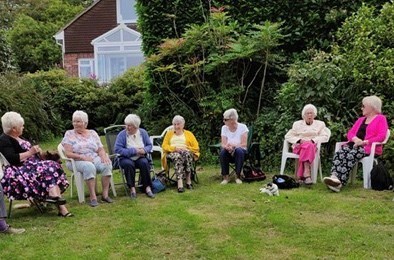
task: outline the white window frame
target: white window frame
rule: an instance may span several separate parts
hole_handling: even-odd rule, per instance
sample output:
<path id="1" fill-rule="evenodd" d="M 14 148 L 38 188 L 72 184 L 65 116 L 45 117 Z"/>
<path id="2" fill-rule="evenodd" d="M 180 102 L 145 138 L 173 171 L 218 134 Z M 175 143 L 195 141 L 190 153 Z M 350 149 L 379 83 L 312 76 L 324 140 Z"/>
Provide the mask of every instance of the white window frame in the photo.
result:
<path id="1" fill-rule="evenodd" d="M 120 25 L 95 39 L 91 43 L 94 47 L 94 59 L 95 73 L 100 84 L 110 82 L 113 78 L 111 68 L 104 66 L 104 71 L 99 69 L 103 62 L 108 61 L 105 59 L 99 59 L 99 57 L 113 54 L 114 55 L 135 55 L 144 57 L 142 47 L 141 34 L 129 28 L 124 24 L 120 24 Z M 120 41 L 111 41 L 109 40 L 112 35 L 120 31 Z M 125 40 L 126 36 L 125 33 L 134 35 L 133 40 Z M 130 67 L 128 67 L 124 70 L 126 70 Z M 109 48 L 105 50 L 108 46 Z"/>
<path id="2" fill-rule="evenodd" d="M 129 1 L 133 3 L 133 8 L 135 9 L 135 8 L 136 0 L 116 0 L 117 19 L 117 21 L 118 24 L 125 23 L 127 24 L 132 23 L 137 23 L 137 16 L 136 9 L 135 12 L 135 19 L 127 20 L 122 18 L 121 11 L 121 6 L 120 2 L 123 1 Z"/>
<path id="3" fill-rule="evenodd" d="M 96 78 L 95 71 L 95 59 L 93 58 L 80 58 L 82 59 L 78 59 L 78 74 L 79 78 L 85 78 L 94 79 Z M 81 69 L 82 67 L 86 68 L 90 68 L 91 74 L 87 77 L 81 75 Z M 82 62 L 89 62 L 89 65 L 82 64 Z"/>

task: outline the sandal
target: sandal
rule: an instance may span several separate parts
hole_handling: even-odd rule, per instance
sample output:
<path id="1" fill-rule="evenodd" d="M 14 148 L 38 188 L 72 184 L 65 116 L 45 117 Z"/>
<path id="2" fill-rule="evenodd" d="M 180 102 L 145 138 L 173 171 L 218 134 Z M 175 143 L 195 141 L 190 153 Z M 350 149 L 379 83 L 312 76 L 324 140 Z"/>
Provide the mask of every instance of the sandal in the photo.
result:
<path id="1" fill-rule="evenodd" d="M 63 214 L 59 212 L 58 215 L 60 217 L 64 217 L 65 218 L 70 217 L 74 217 L 74 215 L 72 213 L 68 212 L 65 214 Z"/>
<path id="2" fill-rule="evenodd" d="M 66 204 L 66 199 L 57 196 L 57 197 L 48 196 L 45 200 L 45 202 L 50 203 L 52 203 L 58 205 L 62 205 Z"/>

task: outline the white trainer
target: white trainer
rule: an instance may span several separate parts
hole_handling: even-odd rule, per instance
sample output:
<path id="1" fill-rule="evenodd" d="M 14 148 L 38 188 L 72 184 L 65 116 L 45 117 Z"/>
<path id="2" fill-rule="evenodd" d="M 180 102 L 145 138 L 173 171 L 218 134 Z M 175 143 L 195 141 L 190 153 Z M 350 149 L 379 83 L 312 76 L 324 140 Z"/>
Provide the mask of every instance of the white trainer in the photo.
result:
<path id="1" fill-rule="evenodd" d="M 335 176 L 332 175 L 331 177 L 325 177 L 324 176 L 323 181 L 327 186 L 331 186 L 336 187 L 340 185 L 341 185 L 341 183 L 339 179 Z"/>
<path id="2" fill-rule="evenodd" d="M 219 184 L 224 185 L 228 184 L 228 180 L 225 179 Z"/>
<path id="3" fill-rule="evenodd" d="M 342 187 L 342 184 L 341 184 L 337 186 L 336 187 L 328 185 L 327 186 L 329 189 L 335 192 L 339 193 Z"/>
<path id="4" fill-rule="evenodd" d="M 236 178 L 235 182 L 238 184 L 242 184 L 242 180 L 238 178 Z"/>

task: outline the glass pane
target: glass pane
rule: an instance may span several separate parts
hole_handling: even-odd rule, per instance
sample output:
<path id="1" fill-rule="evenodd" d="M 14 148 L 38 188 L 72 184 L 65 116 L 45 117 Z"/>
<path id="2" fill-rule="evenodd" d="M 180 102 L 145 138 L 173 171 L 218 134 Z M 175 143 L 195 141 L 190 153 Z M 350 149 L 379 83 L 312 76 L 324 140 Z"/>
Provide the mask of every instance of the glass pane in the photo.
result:
<path id="1" fill-rule="evenodd" d="M 119 0 L 120 4 L 120 16 L 121 14 L 120 20 L 123 21 L 133 21 L 137 20 L 137 17 L 134 5 L 135 5 L 135 0 Z"/>
<path id="2" fill-rule="evenodd" d="M 118 31 L 114 33 L 113 34 L 106 37 L 106 39 L 110 42 L 120 42 L 121 40 L 121 33 L 122 32 Z"/>
<path id="3" fill-rule="evenodd" d="M 143 54 L 141 53 L 129 54 L 131 53 L 107 54 L 102 54 L 98 55 L 98 77 L 100 81 L 104 82 L 108 82 L 114 78 L 122 74 L 129 68 L 141 64 L 144 60 Z"/>
<path id="4" fill-rule="evenodd" d="M 139 37 L 129 32 L 125 31 L 123 31 L 123 40 L 124 42 L 129 41 L 137 41 Z"/>
<path id="5" fill-rule="evenodd" d="M 104 47 L 98 47 L 98 52 L 114 51 L 120 51 L 120 46 L 108 46 Z"/>

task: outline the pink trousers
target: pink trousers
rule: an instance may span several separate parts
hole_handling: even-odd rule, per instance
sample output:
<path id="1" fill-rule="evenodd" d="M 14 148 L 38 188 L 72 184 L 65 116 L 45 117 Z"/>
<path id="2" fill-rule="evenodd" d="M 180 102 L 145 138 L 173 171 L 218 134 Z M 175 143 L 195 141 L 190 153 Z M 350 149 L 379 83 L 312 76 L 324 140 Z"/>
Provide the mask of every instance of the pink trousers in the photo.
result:
<path id="1" fill-rule="evenodd" d="M 298 143 L 293 146 L 293 153 L 298 154 L 299 156 L 298 165 L 297 176 L 299 177 L 303 177 L 304 169 L 304 162 L 309 162 L 311 165 L 314 160 L 317 147 L 317 145 L 311 141 L 309 141 L 302 143 Z"/>

